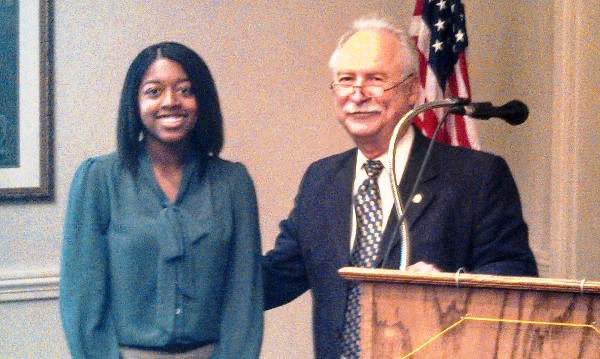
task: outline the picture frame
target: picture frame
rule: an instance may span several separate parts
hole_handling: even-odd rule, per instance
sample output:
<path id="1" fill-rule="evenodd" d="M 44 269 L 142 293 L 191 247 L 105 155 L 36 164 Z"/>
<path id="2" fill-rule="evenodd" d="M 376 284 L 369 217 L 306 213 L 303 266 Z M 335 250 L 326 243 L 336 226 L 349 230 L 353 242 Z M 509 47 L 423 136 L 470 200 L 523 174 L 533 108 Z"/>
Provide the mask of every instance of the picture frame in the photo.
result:
<path id="1" fill-rule="evenodd" d="M 13 125 L 13 132 L 4 137 L 11 137 L 14 143 L 10 156 L 11 161 L 0 162 L 0 201 L 25 201 L 54 200 L 53 157 L 53 5 L 52 0 L 10 0 L 3 3 L 7 8 L 11 6 L 13 19 L 5 20 L 4 27 L 17 22 L 15 46 L 18 53 L 13 60 L 18 70 L 14 86 L 6 85 L 9 89 L 16 89 L 14 98 L 18 99 L 14 105 L 16 116 L 16 120 L 4 115 L 4 121 Z M 4 57 L 3 62 L 11 62 Z M 2 141 L 0 147 L 7 142 Z"/>

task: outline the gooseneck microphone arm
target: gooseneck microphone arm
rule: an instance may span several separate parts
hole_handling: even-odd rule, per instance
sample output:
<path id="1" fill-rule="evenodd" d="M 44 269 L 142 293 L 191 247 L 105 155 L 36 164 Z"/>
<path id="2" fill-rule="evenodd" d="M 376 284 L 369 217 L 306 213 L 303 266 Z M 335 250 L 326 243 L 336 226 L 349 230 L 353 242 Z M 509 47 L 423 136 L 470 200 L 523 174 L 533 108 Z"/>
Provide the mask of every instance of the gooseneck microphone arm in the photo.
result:
<path id="1" fill-rule="evenodd" d="M 493 117 L 502 119 L 513 126 L 521 124 L 527 119 L 529 111 L 526 105 L 520 101 L 513 100 L 497 108 L 488 102 L 474 103 L 465 98 L 449 98 L 424 104 L 416 107 L 403 116 L 395 127 L 388 148 L 389 174 L 396 211 L 400 228 L 401 240 L 401 252 L 399 270 L 406 270 L 410 261 L 410 241 L 406 216 L 406 211 L 412 200 L 420 181 L 422 175 L 430 156 L 437 134 L 447 117 L 451 113 L 469 116 L 473 118 L 486 120 Z M 415 182 L 412 187 L 411 191 L 403 205 L 400 197 L 395 168 L 395 153 L 399 134 L 404 134 L 407 127 L 417 115 L 428 110 L 441 107 L 449 107 L 437 126 L 417 175 Z M 393 242 L 391 240 L 384 253 L 383 264 L 388 260 Z"/>
<path id="2" fill-rule="evenodd" d="M 398 140 L 398 136 L 400 133 L 404 134 L 407 128 L 415 117 L 421 113 L 431 109 L 443 107 L 462 106 L 470 103 L 469 99 L 459 98 L 450 98 L 424 104 L 416 107 L 404 115 L 395 127 L 391 137 L 388 149 L 388 166 L 390 169 L 389 174 L 396 211 L 400 228 L 401 240 L 401 245 L 400 270 L 406 270 L 410 260 L 410 240 L 408 230 L 408 224 L 406 219 L 405 212 L 412 198 L 408 198 L 405 207 L 402 202 L 399 191 L 395 168 L 395 152 Z M 425 163 L 421 165 L 424 167 Z"/>
<path id="3" fill-rule="evenodd" d="M 396 125 L 393 132 L 388 149 L 388 166 L 390 170 L 389 176 L 392 187 L 392 193 L 394 197 L 394 203 L 398 217 L 398 222 L 400 226 L 401 245 L 400 254 L 400 270 L 405 270 L 410 260 L 410 238 L 408 232 L 408 224 L 406 220 L 405 211 L 410 203 L 411 197 L 406 200 L 406 206 L 403 205 L 400 196 L 396 174 L 396 146 L 398 143 L 398 134 L 404 133 L 415 117 L 424 112 L 436 108 L 466 105 L 470 102 L 468 99 L 460 98 L 450 98 L 442 100 L 430 102 L 416 107 L 405 114 Z M 425 162 L 422 165 L 424 168 Z"/>

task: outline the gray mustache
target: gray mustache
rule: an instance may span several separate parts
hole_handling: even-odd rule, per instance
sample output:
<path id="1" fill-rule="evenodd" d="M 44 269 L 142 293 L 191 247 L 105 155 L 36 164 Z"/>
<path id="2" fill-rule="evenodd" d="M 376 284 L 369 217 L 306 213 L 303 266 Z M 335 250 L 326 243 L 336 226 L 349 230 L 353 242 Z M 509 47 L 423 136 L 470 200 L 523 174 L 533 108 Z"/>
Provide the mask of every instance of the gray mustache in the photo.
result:
<path id="1" fill-rule="evenodd" d="M 344 113 L 349 114 L 365 112 L 381 112 L 382 110 L 381 106 L 374 104 L 357 105 L 354 103 L 348 103 L 342 109 Z"/>

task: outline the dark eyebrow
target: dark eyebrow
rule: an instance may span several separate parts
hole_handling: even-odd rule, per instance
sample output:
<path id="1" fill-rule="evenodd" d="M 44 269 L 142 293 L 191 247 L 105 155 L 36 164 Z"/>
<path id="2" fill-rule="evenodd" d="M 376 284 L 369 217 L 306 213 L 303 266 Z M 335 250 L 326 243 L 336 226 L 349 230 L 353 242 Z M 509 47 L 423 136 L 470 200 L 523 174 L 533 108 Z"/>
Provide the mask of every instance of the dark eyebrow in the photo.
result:
<path id="1" fill-rule="evenodd" d="M 151 79 L 141 83 L 140 86 L 144 86 L 150 84 L 162 84 L 163 82 L 159 80 L 155 80 Z M 185 77 L 186 78 L 181 78 L 175 81 L 176 84 L 180 84 L 184 82 L 190 82 L 191 84 L 191 80 L 189 78 Z"/>

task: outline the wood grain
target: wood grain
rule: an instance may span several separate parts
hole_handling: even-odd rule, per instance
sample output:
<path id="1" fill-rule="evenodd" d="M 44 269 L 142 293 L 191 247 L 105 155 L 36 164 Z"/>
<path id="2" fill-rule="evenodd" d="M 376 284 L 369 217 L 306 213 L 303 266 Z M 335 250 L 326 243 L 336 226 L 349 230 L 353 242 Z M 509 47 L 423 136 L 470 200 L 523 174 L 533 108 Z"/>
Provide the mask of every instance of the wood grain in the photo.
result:
<path id="1" fill-rule="evenodd" d="M 550 358 L 565 359 L 569 358 L 600 359 L 600 296 L 595 292 L 597 283 L 593 282 L 588 283 L 589 292 L 582 292 L 578 282 L 532 278 L 500 277 L 471 275 L 457 286 L 453 274 L 418 275 L 397 271 L 352 269 L 340 271 L 344 278 L 356 280 L 360 277 L 363 285 L 361 334 L 363 350 L 362 357 L 379 359 L 392 358 L 433 359 L 437 358 L 544 359 Z"/>

